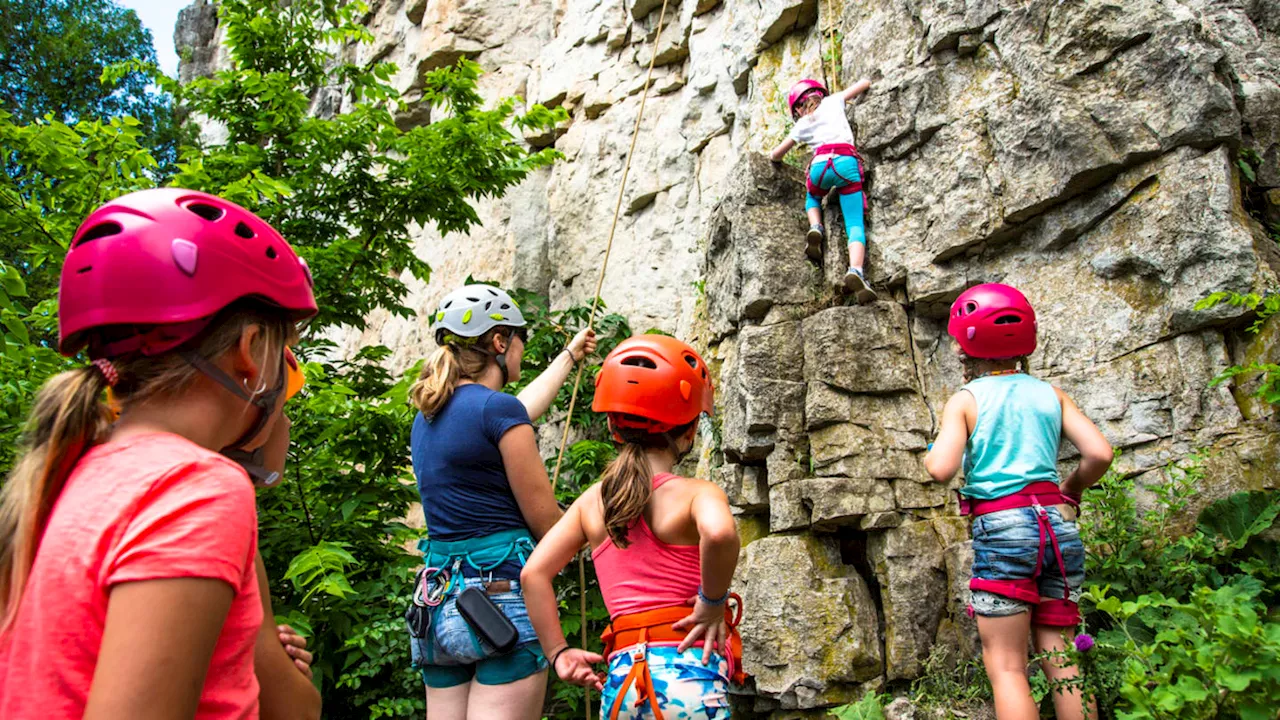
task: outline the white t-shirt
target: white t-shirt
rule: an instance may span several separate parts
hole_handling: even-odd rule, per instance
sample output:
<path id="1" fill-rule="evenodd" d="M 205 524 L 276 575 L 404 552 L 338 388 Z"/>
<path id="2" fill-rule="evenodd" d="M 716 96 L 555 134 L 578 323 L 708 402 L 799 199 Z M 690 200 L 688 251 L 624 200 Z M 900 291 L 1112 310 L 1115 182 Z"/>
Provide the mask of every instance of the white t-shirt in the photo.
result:
<path id="1" fill-rule="evenodd" d="M 814 148 L 821 145 L 836 144 L 854 144 L 854 136 L 845 114 L 845 104 L 839 96 L 832 95 L 824 98 L 814 112 L 797 120 L 789 136 L 792 141 Z"/>

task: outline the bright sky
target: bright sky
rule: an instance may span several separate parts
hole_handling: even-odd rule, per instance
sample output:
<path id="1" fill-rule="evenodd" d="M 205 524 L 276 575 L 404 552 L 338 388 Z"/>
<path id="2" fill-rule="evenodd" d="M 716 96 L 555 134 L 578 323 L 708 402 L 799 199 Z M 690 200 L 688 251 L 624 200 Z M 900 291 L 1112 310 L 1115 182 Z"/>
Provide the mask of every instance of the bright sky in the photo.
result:
<path id="1" fill-rule="evenodd" d="M 174 46 L 173 33 L 178 13 L 191 0 L 119 0 L 120 4 L 127 8 L 135 10 L 144 26 L 151 31 L 160 68 L 167 74 L 176 77 L 177 73 L 178 59 Z"/>

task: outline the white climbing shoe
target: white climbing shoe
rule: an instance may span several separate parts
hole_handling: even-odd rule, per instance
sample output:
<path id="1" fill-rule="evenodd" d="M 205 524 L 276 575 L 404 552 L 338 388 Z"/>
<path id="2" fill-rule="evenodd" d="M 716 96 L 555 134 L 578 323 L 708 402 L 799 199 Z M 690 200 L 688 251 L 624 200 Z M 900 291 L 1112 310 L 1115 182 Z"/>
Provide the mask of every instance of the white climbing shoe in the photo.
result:
<path id="1" fill-rule="evenodd" d="M 815 224 L 811 226 L 806 235 L 806 245 L 805 252 L 807 257 L 812 260 L 820 262 L 822 257 L 822 242 L 825 236 L 825 228 L 820 224 Z"/>
<path id="2" fill-rule="evenodd" d="M 850 267 L 844 275 L 843 284 L 845 292 L 855 295 L 859 304 L 867 304 L 876 300 L 877 296 L 866 280 L 862 270 L 858 268 Z"/>

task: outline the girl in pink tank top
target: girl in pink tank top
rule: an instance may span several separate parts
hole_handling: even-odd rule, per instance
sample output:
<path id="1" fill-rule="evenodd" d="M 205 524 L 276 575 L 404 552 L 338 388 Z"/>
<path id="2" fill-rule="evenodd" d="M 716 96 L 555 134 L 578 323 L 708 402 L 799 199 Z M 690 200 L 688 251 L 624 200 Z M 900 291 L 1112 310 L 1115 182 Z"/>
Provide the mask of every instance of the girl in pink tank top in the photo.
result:
<path id="1" fill-rule="evenodd" d="M 704 361 L 691 347 L 673 338 L 650 335 L 625 340 L 606 358 L 598 377 L 593 410 L 606 413 L 620 452 L 598 483 L 587 490 L 538 544 L 520 577 L 530 617 L 547 656 L 560 679 L 603 691 L 601 717 L 609 720 L 682 718 L 716 720 L 729 717 L 728 687 L 732 677 L 741 680 L 740 645 L 729 608 L 729 590 L 740 544 L 726 496 L 716 485 L 704 480 L 679 477 L 669 472 L 692 448 L 699 417 L 712 411 L 713 391 Z M 613 623 L 604 636 L 607 658 L 568 646 L 560 626 L 552 578 L 569 563 L 583 543 L 590 543 L 600 586 Z M 598 673 L 591 665 L 608 659 L 608 673 Z"/>

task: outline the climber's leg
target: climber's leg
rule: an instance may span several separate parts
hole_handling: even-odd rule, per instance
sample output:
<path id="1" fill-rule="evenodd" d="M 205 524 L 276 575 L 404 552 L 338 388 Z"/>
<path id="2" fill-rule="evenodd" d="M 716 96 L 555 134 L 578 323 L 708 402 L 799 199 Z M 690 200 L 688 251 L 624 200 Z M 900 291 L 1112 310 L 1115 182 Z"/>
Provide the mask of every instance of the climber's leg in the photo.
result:
<path id="1" fill-rule="evenodd" d="M 811 260 L 821 261 L 822 243 L 825 237 L 825 230 L 822 214 L 822 192 L 819 187 L 822 163 L 814 163 L 809 170 L 810 175 L 806 187 L 806 213 L 810 223 L 810 227 L 806 235 L 806 254 Z"/>
<path id="2" fill-rule="evenodd" d="M 982 646 L 983 662 L 992 686 L 997 720 L 1038 720 L 1039 712 L 1031 693 L 1026 671 L 1028 660 L 1027 650 L 1030 631 L 1030 613 L 1024 611 L 1013 615 L 997 616 L 977 616 L 977 624 Z"/>
<path id="3" fill-rule="evenodd" d="M 1061 654 L 1070 649 L 1075 633 L 1074 627 L 1033 626 L 1035 647 L 1037 654 L 1054 653 L 1041 661 L 1041 667 L 1050 682 L 1065 683 L 1079 677 L 1079 668 L 1074 664 L 1064 660 Z M 1094 720 L 1097 716 L 1096 702 L 1091 701 L 1086 705 L 1081 688 L 1068 686 L 1064 684 L 1060 690 L 1053 692 L 1052 696 L 1057 720 Z"/>

